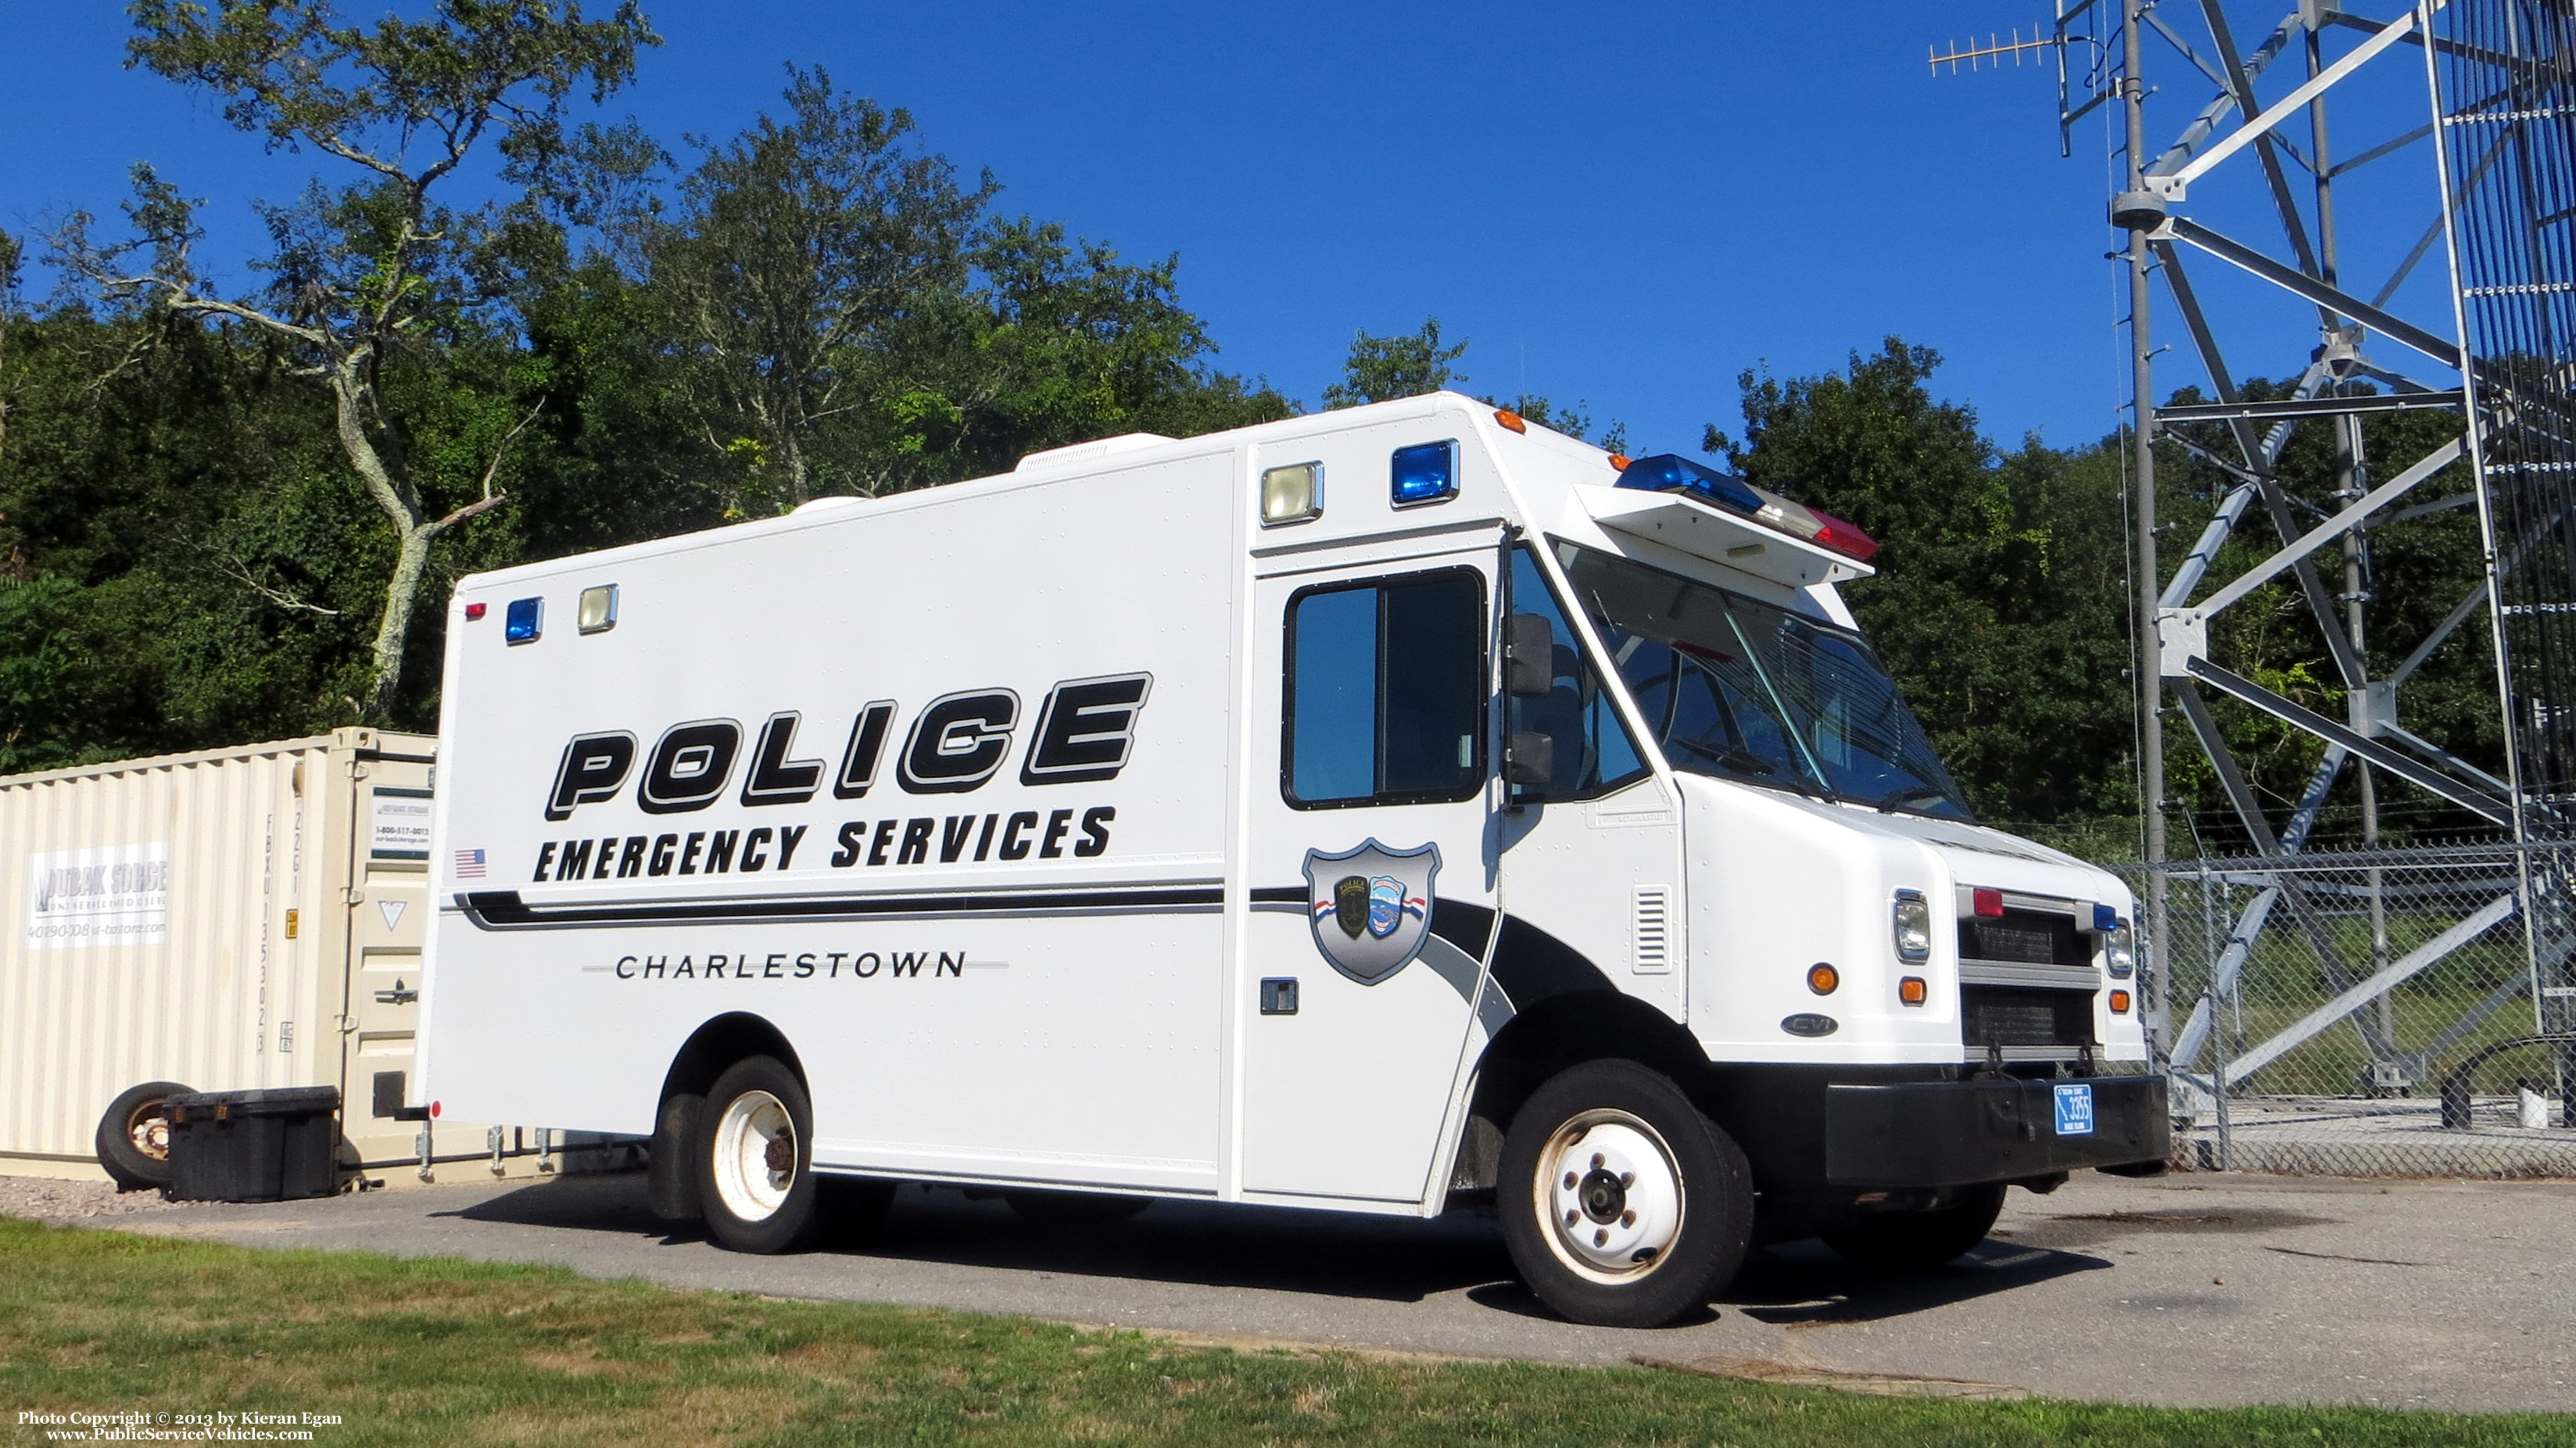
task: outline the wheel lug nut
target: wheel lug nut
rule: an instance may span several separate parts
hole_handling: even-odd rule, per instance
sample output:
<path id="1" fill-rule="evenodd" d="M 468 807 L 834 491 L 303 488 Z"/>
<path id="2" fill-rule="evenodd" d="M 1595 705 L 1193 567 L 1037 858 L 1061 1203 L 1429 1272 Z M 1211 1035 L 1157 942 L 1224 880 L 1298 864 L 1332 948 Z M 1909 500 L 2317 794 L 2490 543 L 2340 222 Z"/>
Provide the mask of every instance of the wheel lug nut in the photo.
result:
<path id="1" fill-rule="evenodd" d="M 1580 1217 L 1580 1213 L 1575 1211 L 1569 1211 L 1565 1214 L 1567 1226 L 1573 1226 L 1578 1222 Z"/>
<path id="2" fill-rule="evenodd" d="M 1595 1236 L 1596 1246 L 1606 1246 L 1608 1235 L 1607 1229 L 1597 1230 Z"/>
<path id="3" fill-rule="evenodd" d="M 1621 1188 L 1625 1190 L 1633 1188 L 1635 1180 L 1635 1173 L 1626 1173 L 1621 1175 L 1620 1182 Z"/>
<path id="4" fill-rule="evenodd" d="M 1620 1224 L 1624 1227 L 1634 1226 L 1637 1213 L 1633 1210 L 1623 1212 Z"/>
<path id="5" fill-rule="evenodd" d="M 1569 1172 L 1564 1177 L 1564 1190 L 1573 1191 L 1579 1184 L 1579 1178 L 1575 1173 Z"/>
<path id="6" fill-rule="evenodd" d="M 1605 1154 L 1596 1153 L 1592 1156 L 1590 1164 L 1593 1169 L 1598 1170 L 1604 1167 L 1606 1160 Z"/>

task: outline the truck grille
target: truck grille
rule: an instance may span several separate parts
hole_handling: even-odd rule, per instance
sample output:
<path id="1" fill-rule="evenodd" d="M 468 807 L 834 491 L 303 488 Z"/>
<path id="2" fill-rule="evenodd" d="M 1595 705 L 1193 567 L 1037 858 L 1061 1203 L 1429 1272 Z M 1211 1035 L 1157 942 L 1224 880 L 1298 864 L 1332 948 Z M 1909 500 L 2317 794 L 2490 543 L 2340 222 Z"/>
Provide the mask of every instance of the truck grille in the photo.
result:
<path id="1" fill-rule="evenodd" d="M 1961 958 L 2016 963 L 2084 966 L 2091 964 L 2092 954 L 2088 943 L 2068 915 L 2010 911 L 2000 917 L 1961 919 L 1959 926 L 1959 947 Z"/>
<path id="2" fill-rule="evenodd" d="M 2028 987 L 1965 985 L 1961 987 L 1963 1041 L 1970 1047 L 2079 1046 L 2095 1044 L 2091 993 L 2081 991 Z"/>

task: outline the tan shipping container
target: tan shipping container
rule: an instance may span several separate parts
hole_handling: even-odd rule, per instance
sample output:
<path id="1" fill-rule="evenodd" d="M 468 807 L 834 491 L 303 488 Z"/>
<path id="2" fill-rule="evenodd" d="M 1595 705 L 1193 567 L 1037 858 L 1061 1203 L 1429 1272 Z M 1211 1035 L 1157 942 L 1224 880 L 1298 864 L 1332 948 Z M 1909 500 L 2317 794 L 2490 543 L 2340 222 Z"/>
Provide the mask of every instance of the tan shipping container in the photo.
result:
<path id="1" fill-rule="evenodd" d="M 14 885 L 0 906 L 0 1173 L 101 1178 L 94 1142 L 103 1113 L 128 1086 L 167 1080 L 201 1091 L 331 1085 L 343 1093 L 341 1165 L 372 1183 L 428 1179 L 420 1123 L 378 1112 L 380 1088 L 400 1093 L 414 1067 L 421 946 L 426 927 L 433 737 L 351 728 L 325 736 L 0 778 L 0 866 Z M 429 1125 L 436 1159 L 516 1176 L 555 1166 L 562 1135 L 441 1121 Z"/>

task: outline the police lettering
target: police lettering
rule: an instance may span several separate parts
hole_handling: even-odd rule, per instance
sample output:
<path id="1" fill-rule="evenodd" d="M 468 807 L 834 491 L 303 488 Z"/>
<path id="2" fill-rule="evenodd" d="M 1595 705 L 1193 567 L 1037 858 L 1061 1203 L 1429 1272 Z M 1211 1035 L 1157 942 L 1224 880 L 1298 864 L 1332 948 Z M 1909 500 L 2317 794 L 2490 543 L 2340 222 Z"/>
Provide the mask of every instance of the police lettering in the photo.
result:
<path id="1" fill-rule="evenodd" d="M 950 794 L 976 791 L 1000 771 L 1013 749 L 1023 716 L 1019 694 L 999 687 L 950 692 L 928 702 L 895 744 L 896 700 L 872 700 L 855 711 L 837 769 L 824 757 L 796 758 L 802 716 L 793 710 L 771 713 L 754 734 L 735 718 L 696 719 L 666 727 L 638 766 L 639 736 L 624 729 L 584 732 L 568 740 L 543 803 L 544 819 L 562 822 L 582 806 L 613 801 L 635 777 L 635 805 L 649 815 L 704 811 L 724 797 L 741 765 L 740 805 L 802 804 L 819 795 L 828 774 L 834 799 L 862 799 L 876 782 L 891 744 L 895 779 L 907 794 Z M 1027 786 L 1108 781 L 1122 772 L 1134 748 L 1138 721 L 1151 691 L 1151 674 L 1140 673 L 1067 679 L 1053 686 L 1037 713 L 1018 779 Z M 1020 833 L 1035 829 L 1042 858 L 1061 854 L 1070 811 L 1056 811 L 1012 834 L 1011 850 L 1020 849 Z M 615 850 L 614 876 L 626 879 L 651 858 L 651 842 Z M 598 878 L 610 878 L 610 841 L 600 841 L 579 856 Z M 900 863 L 926 863 L 932 842 L 907 836 L 896 849 Z M 575 878 L 574 855 L 565 854 L 554 878 Z M 704 856 L 679 873 L 726 869 Z M 942 837 L 937 849 L 951 857 L 965 846 Z M 975 858 L 985 858 L 990 830 L 975 842 Z M 675 839 L 684 860 L 690 846 Z"/>

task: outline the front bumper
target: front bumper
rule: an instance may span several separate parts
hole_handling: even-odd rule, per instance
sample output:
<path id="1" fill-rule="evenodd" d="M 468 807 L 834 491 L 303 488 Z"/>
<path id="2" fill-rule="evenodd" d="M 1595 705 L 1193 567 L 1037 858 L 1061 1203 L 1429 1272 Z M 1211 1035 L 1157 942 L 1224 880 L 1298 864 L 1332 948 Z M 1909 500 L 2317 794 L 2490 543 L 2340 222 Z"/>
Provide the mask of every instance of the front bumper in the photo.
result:
<path id="1" fill-rule="evenodd" d="M 2090 1077 L 2079 1081 L 1970 1080 L 1830 1085 L 1826 1091 L 1826 1178 L 1833 1186 L 1919 1188 L 2020 1180 L 2075 1170 L 2163 1161 L 2169 1152 L 2170 1134 L 2166 1083 L 2161 1076 Z M 2062 1101 L 2060 1088 L 2086 1088 Z M 2089 1121 L 2077 1102 L 2089 1095 Z"/>

